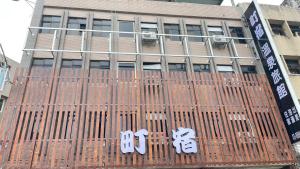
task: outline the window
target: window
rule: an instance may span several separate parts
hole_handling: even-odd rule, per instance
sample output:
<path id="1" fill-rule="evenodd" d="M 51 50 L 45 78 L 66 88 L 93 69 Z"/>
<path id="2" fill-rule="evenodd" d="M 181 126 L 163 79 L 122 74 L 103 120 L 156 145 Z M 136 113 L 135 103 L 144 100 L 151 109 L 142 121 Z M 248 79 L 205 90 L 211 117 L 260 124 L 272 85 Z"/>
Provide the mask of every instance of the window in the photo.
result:
<path id="1" fill-rule="evenodd" d="M 288 59 L 285 60 L 287 65 L 290 72 L 290 73 L 295 74 L 300 74 L 300 65 L 298 60 Z"/>
<path id="2" fill-rule="evenodd" d="M 134 22 L 130 21 L 119 21 L 119 31 L 124 32 L 133 32 L 134 30 Z M 119 36 L 122 37 L 134 37 L 134 34 L 122 33 L 120 33 Z"/>
<path id="3" fill-rule="evenodd" d="M 111 31 L 111 22 L 112 21 L 108 20 L 95 19 L 93 22 L 93 30 L 109 31 Z M 109 37 L 109 33 L 107 32 L 93 32 L 92 36 L 93 34 L 93 36 L 102 37 Z"/>
<path id="4" fill-rule="evenodd" d="M 144 70 L 148 71 L 146 70 L 151 71 L 160 71 L 161 69 L 161 64 L 159 63 L 145 62 L 143 64 L 143 70 L 146 71 Z"/>
<path id="5" fill-rule="evenodd" d="M 54 16 L 46 15 L 44 16 L 43 16 L 42 20 L 41 27 L 54 28 L 59 28 L 60 24 L 60 21 L 61 17 L 59 16 Z M 40 33 L 54 33 L 55 30 L 44 29 L 40 29 Z"/>
<path id="6" fill-rule="evenodd" d="M 7 98 L 2 96 L 0 99 L 0 112 L 1 114 L 4 110 L 5 105 Z"/>
<path id="7" fill-rule="evenodd" d="M 223 30 L 221 26 L 209 26 L 208 29 L 209 36 L 220 35 L 224 35 L 224 34 Z"/>
<path id="8" fill-rule="evenodd" d="M 198 36 L 202 36 L 201 27 L 200 25 L 186 25 L 187 30 L 187 34 L 189 35 Z M 203 42 L 203 38 L 201 37 L 189 37 L 188 40 L 194 42 Z"/>
<path id="9" fill-rule="evenodd" d="M 34 59 L 32 65 L 32 66 L 39 67 L 52 67 L 53 63 L 53 59 Z"/>
<path id="10" fill-rule="evenodd" d="M 217 71 L 221 73 L 233 73 L 234 71 L 233 67 L 230 65 L 217 65 Z"/>
<path id="11" fill-rule="evenodd" d="M 282 24 L 270 24 L 271 27 L 274 34 L 278 35 L 285 36 L 284 30 L 283 29 Z"/>
<path id="12" fill-rule="evenodd" d="M 294 36 L 300 36 L 300 25 L 292 25 L 290 24 L 289 26 Z"/>
<path id="13" fill-rule="evenodd" d="M 141 31 L 144 32 L 144 31 L 149 32 L 153 32 L 157 33 L 158 32 L 157 25 L 156 23 L 141 23 Z"/>
<path id="14" fill-rule="evenodd" d="M 231 36 L 231 37 L 244 38 L 245 38 L 242 27 L 229 27 L 230 32 Z M 245 44 L 246 44 L 246 40 L 244 39 L 236 39 L 234 40 L 236 43 Z"/>
<path id="15" fill-rule="evenodd" d="M 108 61 L 90 61 L 90 68 L 93 69 L 110 69 L 110 62 Z"/>
<path id="16" fill-rule="evenodd" d="M 4 88 L 4 84 L 5 86 L 6 79 L 8 72 L 8 68 L 4 67 L 0 67 L 0 90 L 1 92 Z"/>
<path id="17" fill-rule="evenodd" d="M 62 67 L 65 68 L 81 68 L 82 64 L 82 60 L 63 60 L 62 63 Z"/>
<path id="18" fill-rule="evenodd" d="M 208 64 L 194 64 L 193 66 L 194 72 L 210 72 L 210 65 Z"/>
<path id="19" fill-rule="evenodd" d="M 257 73 L 256 68 L 255 66 L 249 65 L 242 65 L 241 67 L 242 73 L 246 74 L 249 73 Z"/>
<path id="20" fill-rule="evenodd" d="M 165 34 L 180 35 L 180 28 L 178 24 L 164 24 L 164 30 Z M 181 41 L 181 37 L 177 36 L 166 36 L 166 38 L 171 40 L 174 41 Z"/>
<path id="21" fill-rule="evenodd" d="M 169 70 L 170 71 L 186 71 L 186 67 L 185 63 L 170 63 L 168 64 Z"/>
<path id="22" fill-rule="evenodd" d="M 78 18 L 72 17 L 68 19 L 68 28 L 71 29 L 82 29 L 82 30 L 86 29 L 86 19 L 82 18 Z M 70 35 L 81 35 L 81 32 L 83 31 L 67 31 L 67 34 Z"/>
<path id="23" fill-rule="evenodd" d="M 131 62 L 119 62 L 118 65 L 119 70 L 134 70 L 135 68 L 135 63 Z"/>

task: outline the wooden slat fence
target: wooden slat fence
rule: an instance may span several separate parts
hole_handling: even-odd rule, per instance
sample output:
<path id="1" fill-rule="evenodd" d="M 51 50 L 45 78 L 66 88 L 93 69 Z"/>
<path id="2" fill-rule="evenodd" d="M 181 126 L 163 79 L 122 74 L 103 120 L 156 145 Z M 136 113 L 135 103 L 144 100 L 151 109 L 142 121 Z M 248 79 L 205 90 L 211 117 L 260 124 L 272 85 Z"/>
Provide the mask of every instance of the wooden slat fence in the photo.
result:
<path id="1" fill-rule="evenodd" d="M 135 73 L 130 71 L 119 71 L 116 78 L 114 71 L 95 69 L 87 70 L 63 68 L 59 71 L 48 68 L 32 68 L 31 72 L 21 69 L 17 73 L 1 124 L 0 139 L 0 165 L 4 168 L 74 168 L 103 167 L 107 168 L 166 167 L 215 167 L 238 166 L 289 165 L 295 163 L 295 157 L 289 141 L 277 106 L 265 75 L 251 74 L 225 74 L 172 72 L 166 73 L 155 71 L 148 71 Z M 120 149 L 120 132 L 127 130 L 137 131 L 141 129 L 148 129 L 146 140 L 146 153 L 142 155 L 135 153 L 123 154 Z M 175 149 L 172 144 L 172 131 L 180 127 L 189 128 L 195 130 L 198 153 L 194 154 L 176 154 Z"/>

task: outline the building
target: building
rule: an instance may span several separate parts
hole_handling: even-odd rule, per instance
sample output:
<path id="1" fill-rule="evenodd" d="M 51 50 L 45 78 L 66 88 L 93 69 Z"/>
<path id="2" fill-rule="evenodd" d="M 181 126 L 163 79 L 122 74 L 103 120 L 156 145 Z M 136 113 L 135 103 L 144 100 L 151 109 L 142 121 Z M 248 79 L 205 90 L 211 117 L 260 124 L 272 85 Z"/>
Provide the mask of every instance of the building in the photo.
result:
<path id="1" fill-rule="evenodd" d="M 81 1 L 39 0 L 37 2 L 21 64 L 23 68 L 15 77 L 13 88 L 6 110 L 12 116 L 7 116 L 1 124 L 0 139 L 0 167 L 5 168 L 166 168 L 227 168 L 231 167 L 244 168 L 280 168 L 293 166 L 296 162 L 295 153 L 289 139 L 280 114 L 248 30 L 242 20 L 242 15 L 239 8 L 210 5 L 139 0 L 89 0 Z M 180 143 L 176 142 L 181 137 Z"/>

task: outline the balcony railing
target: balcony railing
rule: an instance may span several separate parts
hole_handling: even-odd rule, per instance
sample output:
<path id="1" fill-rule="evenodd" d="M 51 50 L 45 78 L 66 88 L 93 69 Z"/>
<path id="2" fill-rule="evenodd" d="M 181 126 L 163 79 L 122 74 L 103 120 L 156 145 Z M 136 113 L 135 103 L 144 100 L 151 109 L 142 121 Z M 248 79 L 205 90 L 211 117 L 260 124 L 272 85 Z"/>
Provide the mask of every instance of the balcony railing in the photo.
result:
<path id="1" fill-rule="evenodd" d="M 215 55 L 212 44 L 212 40 L 215 36 L 203 36 L 185 35 L 165 34 L 155 33 L 156 37 L 158 37 L 157 42 L 158 40 L 161 49 L 160 53 L 149 53 L 141 52 L 139 45 L 141 43 L 140 36 L 148 33 L 138 32 L 132 32 L 112 31 L 80 29 L 60 28 L 36 27 L 30 27 L 29 30 L 33 37 L 38 35 L 40 30 L 54 30 L 52 38 L 52 45 L 47 48 L 25 48 L 24 50 L 27 55 L 30 52 L 51 52 L 54 58 L 54 53 L 77 53 L 82 54 L 86 53 L 93 54 L 105 54 L 128 55 L 136 55 L 159 56 L 180 57 L 203 58 L 216 58 L 239 59 L 246 59 L 250 61 L 253 61 L 260 58 L 257 56 L 239 56 L 234 40 L 245 40 L 249 42 L 248 45 L 253 46 L 254 44 L 252 38 L 230 37 L 223 36 L 221 37 L 229 41 L 227 45 L 231 45 L 233 49 L 233 56 L 221 56 Z M 108 40 L 108 44 L 109 48 L 108 51 L 101 51 L 87 50 L 83 47 L 86 42 L 86 37 L 88 33 L 94 33 L 92 32 L 105 33 L 109 33 Z M 80 46 L 76 49 L 58 49 L 57 44 L 59 40 L 57 35 L 63 31 L 76 31 L 81 32 L 81 37 Z M 128 52 L 114 51 L 112 50 L 113 42 L 112 37 L 121 34 L 129 34 L 134 35 L 133 37 L 135 41 L 135 52 Z M 185 54 L 170 54 L 165 52 L 165 47 L 163 41 L 164 37 L 181 37 L 181 40 L 186 52 Z M 188 43 L 189 45 L 189 38 L 203 38 L 205 43 L 209 46 L 210 55 L 193 55 L 189 50 Z M 248 49 L 253 51 L 254 49 Z"/>

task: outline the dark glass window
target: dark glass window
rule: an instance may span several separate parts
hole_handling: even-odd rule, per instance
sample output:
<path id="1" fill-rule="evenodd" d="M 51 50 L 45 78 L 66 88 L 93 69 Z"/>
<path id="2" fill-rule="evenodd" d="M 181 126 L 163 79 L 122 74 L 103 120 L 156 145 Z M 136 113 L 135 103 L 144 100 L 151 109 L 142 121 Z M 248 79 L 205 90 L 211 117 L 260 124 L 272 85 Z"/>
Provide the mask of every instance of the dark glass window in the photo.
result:
<path id="1" fill-rule="evenodd" d="M 230 32 L 231 36 L 232 37 L 245 38 L 242 27 L 229 27 Z M 235 39 L 234 41 L 237 43 L 246 44 L 246 40 L 244 39 Z"/>
<path id="2" fill-rule="evenodd" d="M 290 28 L 294 36 L 300 36 L 300 25 L 289 25 Z"/>
<path id="3" fill-rule="evenodd" d="M 161 69 L 161 64 L 159 63 L 148 62 L 144 62 L 143 65 L 143 70 L 156 71 L 160 71 Z"/>
<path id="4" fill-rule="evenodd" d="M 119 70 L 134 70 L 135 68 L 135 64 L 131 62 L 119 62 L 118 64 Z"/>
<path id="5" fill-rule="evenodd" d="M 60 21 L 61 17 L 59 16 L 54 16 L 46 15 L 42 17 L 41 27 L 54 28 L 59 28 L 60 24 Z M 55 30 L 41 29 L 40 28 L 40 33 L 54 33 Z"/>
<path id="6" fill-rule="evenodd" d="M 32 66 L 43 67 L 52 67 L 53 63 L 53 59 L 33 59 L 33 61 Z"/>
<path id="7" fill-rule="evenodd" d="M 82 18 L 80 18 L 70 17 L 68 20 L 68 27 L 66 28 L 73 29 L 82 29 L 82 30 L 86 29 L 86 19 Z M 70 35 L 81 35 L 82 31 L 67 31 L 67 34 Z"/>
<path id="8" fill-rule="evenodd" d="M 285 36 L 284 30 L 283 29 L 282 24 L 270 24 L 271 27 L 274 34 L 278 35 Z"/>
<path id="9" fill-rule="evenodd" d="M 201 26 L 199 25 L 186 25 L 187 30 L 187 34 L 189 35 L 198 36 L 202 36 Z M 189 41 L 198 42 L 203 42 L 203 38 L 201 37 L 189 37 L 188 39 Z"/>
<path id="10" fill-rule="evenodd" d="M 5 103 L 7 99 L 6 97 L 1 97 L 0 100 L 0 112 L 3 112 L 5 105 Z"/>
<path id="11" fill-rule="evenodd" d="M 110 69 L 110 62 L 108 61 L 90 61 L 90 68 L 93 69 Z"/>
<path id="12" fill-rule="evenodd" d="M 242 73 L 257 73 L 256 68 L 256 66 L 248 65 L 242 65 L 241 67 Z"/>
<path id="13" fill-rule="evenodd" d="M 165 34 L 180 35 L 180 28 L 178 24 L 164 24 L 164 30 Z M 177 36 L 166 36 L 166 38 L 171 40 L 174 41 L 181 41 L 181 37 Z"/>
<path id="14" fill-rule="evenodd" d="M 170 63 L 168 64 L 169 70 L 170 71 L 186 71 L 186 64 L 184 63 Z"/>
<path id="15" fill-rule="evenodd" d="M 95 19 L 93 23 L 93 30 L 109 31 L 111 30 L 111 22 L 112 21 L 108 20 Z M 93 32 L 93 36 L 104 37 L 109 37 L 109 33 L 107 32 Z"/>
<path id="16" fill-rule="evenodd" d="M 133 32 L 134 30 L 134 22 L 132 21 L 119 21 L 119 31 L 124 32 Z M 120 33 L 119 36 L 122 37 L 134 37 L 134 34 Z"/>
<path id="17" fill-rule="evenodd" d="M 300 74 L 300 65 L 298 60 L 292 59 L 287 59 L 285 60 L 287 65 L 290 72 L 290 73 L 295 74 Z"/>
<path id="18" fill-rule="evenodd" d="M 210 72 L 210 65 L 208 64 L 194 64 L 193 66 L 194 72 Z"/>
<path id="19" fill-rule="evenodd" d="M 63 60 L 62 63 L 62 67 L 65 68 L 81 68 L 82 66 L 82 60 L 76 60 L 78 59 L 74 60 L 69 59 L 67 60 Z"/>

